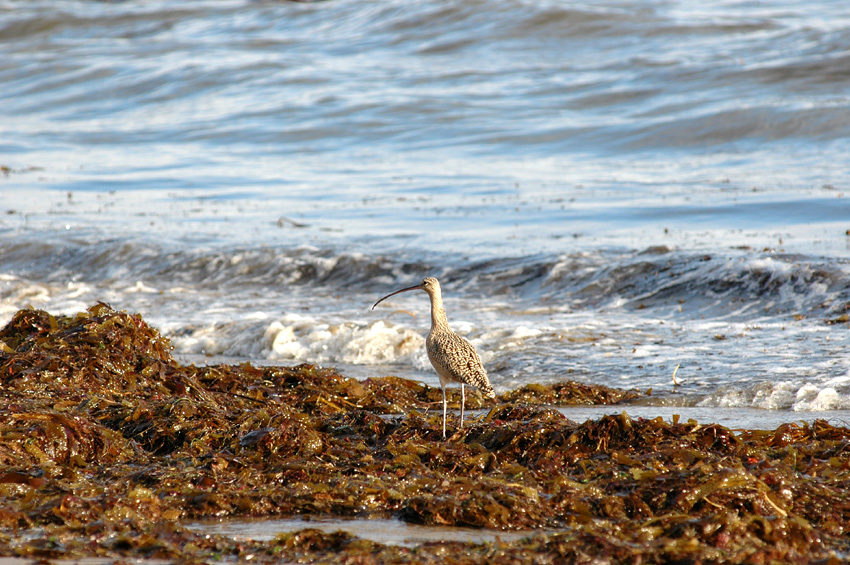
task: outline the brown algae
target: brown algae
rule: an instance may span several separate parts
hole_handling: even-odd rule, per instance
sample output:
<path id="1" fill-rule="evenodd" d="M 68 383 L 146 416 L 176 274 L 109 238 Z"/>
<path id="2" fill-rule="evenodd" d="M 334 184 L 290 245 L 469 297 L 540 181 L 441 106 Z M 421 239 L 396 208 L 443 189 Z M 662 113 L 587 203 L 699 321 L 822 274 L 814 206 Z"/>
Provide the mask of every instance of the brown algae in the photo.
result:
<path id="1" fill-rule="evenodd" d="M 579 424 L 568 420 L 551 405 L 618 402 L 636 397 L 638 393 L 567 382 L 551 386 L 530 385 L 491 400 L 471 391 L 466 405 L 489 412 L 457 429 L 455 416 L 448 441 L 441 439 L 440 389 L 392 376 L 359 381 L 320 367 L 184 366 L 173 359 L 169 342 L 138 315 L 114 310 L 102 302 L 75 316 L 55 316 L 33 309 L 19 311 L 0 334 L 0 555 L 45 559 L 85 557 L 156 558 L 192 562 L 231 557 L 268 562 L 461 563 L 600 562 L 783 563 L 833 562 L 850 557 L 850 430 L 823 422 L 787 424 L 769 432 L 731 430 L 720 425 L 608 416 Z M 192 533 L 181 522 L 213 517 L 273 515 L 391 517 L 418 524 L 528 530 L 529 537 L 516 541 L 478 544 L 449 542 L 398 547 L 311 529 L 281 535 L 267 543 Z M 460 391 L 451 390 L 450 401 L 457 405 Z"/>

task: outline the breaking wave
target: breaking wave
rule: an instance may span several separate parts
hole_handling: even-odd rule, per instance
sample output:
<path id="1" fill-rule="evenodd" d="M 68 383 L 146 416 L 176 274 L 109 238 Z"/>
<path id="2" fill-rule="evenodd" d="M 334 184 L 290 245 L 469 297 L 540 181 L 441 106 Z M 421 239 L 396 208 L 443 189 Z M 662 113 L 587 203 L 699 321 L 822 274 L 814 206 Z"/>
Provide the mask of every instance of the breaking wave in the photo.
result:
<path id="1" fill-rule="evenodd" d="M 581 252 L 557 256 L 507 257 L 474 262 L 458 257 L 409 252 L 379 256 L 314 248 L 204 248 L 190 251 L 167 249 L 149 243 L 121 240 L 87 243 L 78 241 L 52 242 L 25 240 L 2 241 L 0 260 L 4 264 L 6 297 L 43 293 L 45 284 L 62 285 L 130 286 L 142 284 L 162 289 L 180 286 L 216 291 L 248 292 L 260 289 L 270 293 L 284 293 L 295 289 L 355 292 L 374 295 L 436 275 L 453 294 L 472 299 L 479 297 L 516 301 L 528 308 L 545 306 L 575 310 L 611 308 L 724 319 L 787 315 L 838 319 L 850 310 L 850 261 L 842 259 L 735 250 L 723 254 L 685 253 L 662 247 L 638 251 Z M 38 281 L 43 287 L 12 290 L 15 281 Z"/>

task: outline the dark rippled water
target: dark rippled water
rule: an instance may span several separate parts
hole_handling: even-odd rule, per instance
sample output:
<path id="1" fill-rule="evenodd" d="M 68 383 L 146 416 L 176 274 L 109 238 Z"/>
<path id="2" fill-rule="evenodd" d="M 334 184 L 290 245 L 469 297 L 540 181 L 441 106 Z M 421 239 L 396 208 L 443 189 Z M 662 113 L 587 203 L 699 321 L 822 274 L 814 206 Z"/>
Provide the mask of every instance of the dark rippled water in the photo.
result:
<path id="1" fill-rule="evenodd" d="M 479 346 L 497 389 L 566 378 L 653 390 L 658 404 L 770 409 L 850 419 L 849 311 L 850 307 L 850 5 L 838 2 L 609 2 L 584 5 L 550 1 L 283 2 L 277 1 L 71 2 L 9 1 L 0 3 L 0 213 L 0 318 L 28 305 L 69 313 L 100 299 L 140 313 L 167 332 L 185 360 L 249 359 L 260 362 L 319 362 L 361 377 L 389 372 L 436 382 L 423 350 L 428 314 L 425 295 L 404 295 L 373 312 L 368 307 L 381 295 L 431 274 L 441 278 L 453 327 Z"/>

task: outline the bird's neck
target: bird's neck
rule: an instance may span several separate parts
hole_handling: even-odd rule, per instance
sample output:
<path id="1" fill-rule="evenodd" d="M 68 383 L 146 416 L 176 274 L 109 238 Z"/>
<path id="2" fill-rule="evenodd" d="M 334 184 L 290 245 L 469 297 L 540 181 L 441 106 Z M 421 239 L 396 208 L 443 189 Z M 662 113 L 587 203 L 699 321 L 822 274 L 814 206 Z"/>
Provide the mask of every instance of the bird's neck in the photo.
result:
<path id="1" fill-rule="evenodd" d="M 442 300 L 440 296 L 431 296 L 431 332 L 440 331 L 451 331 L 449 325 L 443 305 Z"/>

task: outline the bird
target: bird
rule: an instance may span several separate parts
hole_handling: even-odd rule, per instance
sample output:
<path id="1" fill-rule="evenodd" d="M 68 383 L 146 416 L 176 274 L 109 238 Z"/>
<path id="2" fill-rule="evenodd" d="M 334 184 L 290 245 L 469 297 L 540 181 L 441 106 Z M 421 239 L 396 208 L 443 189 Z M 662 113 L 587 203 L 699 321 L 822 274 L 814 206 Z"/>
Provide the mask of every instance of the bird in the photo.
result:
<path id="1" fill-rule="evenodd" d="M 380 302 L 399 293 L 417 290 L 425 291 L 429 296 L 431 307 L 431 328 L 426 340 L 426 347 L 429 359 L 439 378 L 442 391 L 443 417 L 442 428 L 443 439 L 446 439 L 446 415 L 447 411 L 446 386 L 451 383 L 460 383 L 462 395 L 460 422 L 460 427 L 463 427 L 463 416 L 465 401 L 465 385 L 476 387 L 488 398 L 494 398 L 495 394 L 479 355 L 472 344 L 452 331 L 449 325 L 443 305 L 440 283 L 436 278 L 430 276 L 423 279 L 422 283 L 393 292 L 377 301 L 372 307 L 373 311 Z"/>

